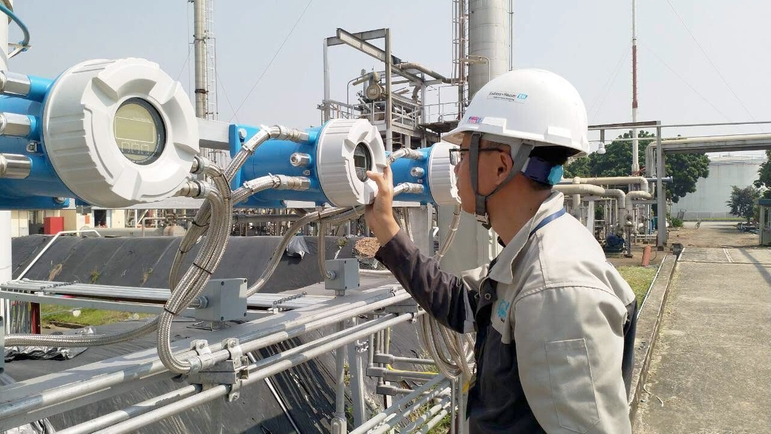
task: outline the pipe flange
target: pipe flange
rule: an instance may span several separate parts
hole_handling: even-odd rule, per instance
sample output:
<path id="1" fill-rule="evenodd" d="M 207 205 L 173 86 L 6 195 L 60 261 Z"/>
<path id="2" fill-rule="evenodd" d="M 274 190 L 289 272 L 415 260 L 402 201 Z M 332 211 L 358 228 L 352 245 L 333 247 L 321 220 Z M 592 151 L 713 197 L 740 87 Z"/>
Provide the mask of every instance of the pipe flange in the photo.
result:
<path id="1" fill-rule="evenodd" d="M 445 205 L 456 205 L 460 203 L 454 166 L 450 163 L 450 150 L 459 147 L 447 142 L 440 142 L 433 145 L 428 164 L 428 177 L 431 195 L 435 203 L 440 206 Z"/>

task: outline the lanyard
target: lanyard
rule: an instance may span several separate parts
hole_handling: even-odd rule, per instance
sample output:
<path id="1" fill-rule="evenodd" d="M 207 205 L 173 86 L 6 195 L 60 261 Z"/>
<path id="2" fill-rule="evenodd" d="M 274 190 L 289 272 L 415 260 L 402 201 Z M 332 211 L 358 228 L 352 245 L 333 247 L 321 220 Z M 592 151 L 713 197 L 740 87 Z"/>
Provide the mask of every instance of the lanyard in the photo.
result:
<path id="1" fill-rule="evenodd" d="M 564 208 L 563 208 L 558 211 L 548 216 L 539 222 L 539 224 L 530 232 L 529 237 L 531 237 L 539 230 L 548 224 L 565 214 L 566 212 Z"/>

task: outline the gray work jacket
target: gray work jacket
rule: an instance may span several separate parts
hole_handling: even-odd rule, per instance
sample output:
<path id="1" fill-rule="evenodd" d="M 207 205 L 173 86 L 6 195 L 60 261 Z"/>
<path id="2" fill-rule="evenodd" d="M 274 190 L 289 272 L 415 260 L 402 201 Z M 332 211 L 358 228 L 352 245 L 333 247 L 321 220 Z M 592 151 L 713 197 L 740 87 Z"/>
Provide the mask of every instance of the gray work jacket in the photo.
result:
<path id="1" fill-rule="evenodd" d="M 464 272 L 461 279 L 440 270 L 438 262 L 420 253 L 406 234 L 400 232 L 377 252 L 376 258 L 388 268 L 418 303 L 440 322 L 458 332 L 478 332 L 475 348 L 476 377 L 469 391 L 469 428 L 472 433 L 631 433 L 626 395 L 632 368 L 636 299 L 630 287 L 607 261 L 601 248 L 589 231 L 570 215 L 559 215 L 563 209 L 563 195 L 555 191 L 541 206 L 534 217 L 517 233 L 491 265 Z"/>

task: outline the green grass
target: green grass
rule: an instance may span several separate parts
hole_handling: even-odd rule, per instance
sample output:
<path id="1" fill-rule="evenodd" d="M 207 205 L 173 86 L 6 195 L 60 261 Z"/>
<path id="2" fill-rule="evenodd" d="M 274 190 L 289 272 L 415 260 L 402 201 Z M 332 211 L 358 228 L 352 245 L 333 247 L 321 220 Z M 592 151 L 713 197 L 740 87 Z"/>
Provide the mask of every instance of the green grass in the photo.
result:
<path id="1" fill-rule="evenodd" d="M 447 414 L 443 419 L 428 432 L 428 434 L 444 434 L 450 432 L 451 424 L 451 415 Z"/>
<path id="2" fill-rule="evenodd" d="M 98 326 L 127 320 L 132 318 L 135 314 L 130 312 L 110 311 L 87 308 L 78 309 L 57 305 L 44 305 L 41 305 L 41 321 L 43 326 L 49 325 L 53 323 L 68 324 L 84 326 Z M 140 319 L 151 317 L 154 315 L 144 314 L 137 314 Z M 76 317 L 73 313 L 74 310 L 80 310 L 80 315 Z"/>
<path id="3" fill-rule="evenodd" d="M 637 297 L 638 302 L 638 306 L 641 304 L 657 271 L 656 267 L 624 266 L 619 266 L 618 270 L 622 277 L 629 283 Z"/>
<path id="4" fill-rule="evenodd" d="M 706 218 L 700 219 L 702 221 L 731 222 L 741 222 L 746 221 L 746 219 L 739 217 L 727 217 L 721 218 L 717 217 L 715 218 Z M 684 220 L 690 222 L 695 222 L 699 220 L 699 219 L 688 219 L 689 220 Z"/>

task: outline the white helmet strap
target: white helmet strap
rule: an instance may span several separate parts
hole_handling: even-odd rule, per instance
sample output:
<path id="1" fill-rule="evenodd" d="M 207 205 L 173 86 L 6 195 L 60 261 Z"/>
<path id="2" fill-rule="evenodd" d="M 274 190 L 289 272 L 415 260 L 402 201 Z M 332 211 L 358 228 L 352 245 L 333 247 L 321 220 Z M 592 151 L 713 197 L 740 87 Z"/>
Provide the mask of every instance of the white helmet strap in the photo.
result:
<path id="1" fill-rule="evenodd" d="M 491 227 L 486 208 L 486 203 L 488 199 L 496 193 L 503 187 L 510 182 L 517 173 L 521 172 L 528 159 L 533 146 L 528 144 L 522 143 L 517 147 L 516 154 L 512 156 L 513 166 L 506 179 L 500 184 L 490 193 L 486 195 L 479 194 L 478 186 L 479 164 L 479 152 L 482 133 L 472 132 L 469 148 L 469 162 L 470 168 L 471 184 L 475 197 L 475 212 L 476 218 L 487 230 Z"/>

